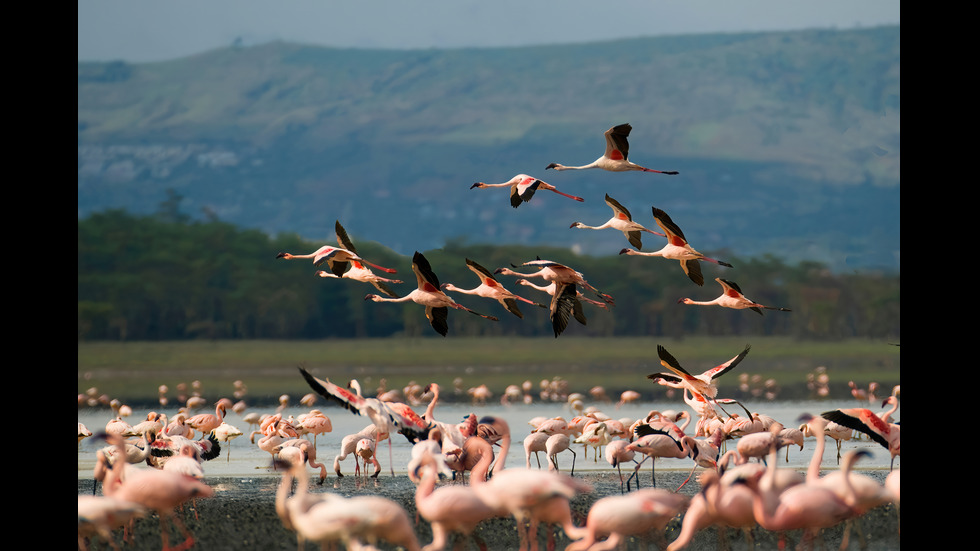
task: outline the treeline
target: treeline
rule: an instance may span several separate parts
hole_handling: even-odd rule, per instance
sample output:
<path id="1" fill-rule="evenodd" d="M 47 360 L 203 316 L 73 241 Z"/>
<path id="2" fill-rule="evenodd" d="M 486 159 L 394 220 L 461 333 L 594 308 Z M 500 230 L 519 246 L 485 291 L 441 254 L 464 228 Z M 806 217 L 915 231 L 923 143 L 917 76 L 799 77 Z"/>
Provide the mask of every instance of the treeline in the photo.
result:
<path id="1" fill-rule="evenodd" d="M 78 340 L 282 339 L 305 339 L 410 336 L 441 338 L 429 326 L 420 305 L 379 304 L 363 299 L 376 289 L 362 282 L 315 277 L 312 260 L 277 260 L 277 252 L 310 253 L 326 243 L 312 243 L 292 234 L 274 236 L 215 220 L 193 221 L 172 209 L 141 217 L 119 210 L 105 211 L 78 221 Z M 491 270 L 539 257 L 560 262 L 581 271 L 592 285 L 615 298 L 615 305 L 607 310 L 586 304 L 587 326 L 572 321 L 562 337 L 589 336 L 779 335 L 810 339 L 867 338 L 900 340 L 900 275 L 871 273 L 833 274 L 823 264 L 806 262 L 790 266 L 775 257 L 741 258 L 720 251 L 701 251 L 730 261 L 736 267 L 728 269 L 702 262 L 706 283 L 700 288 L 687 279 L 676 261 L 614 255 L 602 257 L 580 256 L 561 248 L 479 245 L 450 240 L 442 249 L 422 251 L 442 282 L 452 282 L 462 288 L 474 288 L 479 282 L 464 262 L 469 257 Z M 470 308 L 500 318 L 496 323 L 459 311 L 451 311 L 449 335 L 553 336 L 547 310 L 522 303 L 523 319 L 515 317 L 493 300 L 453 293 L 454 299 Z M 358 241 L 355 223 L 343 221 L 362 258 L 399 270 L 392 276 L 405 282 L 391 287 L 402 296 L 416 287 L 410 259 L 374 242 Z M 710 301 L 722 292 L 714 277 L 734 280 L 750 298 L 764 304 L 792 308 L 792 312 L 767 311 L 763 317 L 753 312 L 678 304 L 681 297 Z M 545 293 L 516 284 L 514 276 L 500 276 L 501 283 L 513 292 L 546 305 L 550 299 Z"/>

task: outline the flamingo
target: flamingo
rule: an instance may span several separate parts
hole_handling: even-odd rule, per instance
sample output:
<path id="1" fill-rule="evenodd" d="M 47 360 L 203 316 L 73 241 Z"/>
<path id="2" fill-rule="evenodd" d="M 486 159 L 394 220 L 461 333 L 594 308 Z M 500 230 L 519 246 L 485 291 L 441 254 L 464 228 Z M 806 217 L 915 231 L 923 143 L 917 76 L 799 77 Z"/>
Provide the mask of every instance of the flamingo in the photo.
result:
<path id="1" fill-rule="evenodd" d="M 445 466 L 443 456 L 433 453 L 429 450 L 422 453 L 415 471 L 414 479 L 420 480 L 416 489 L 415 498 L 416 508 L 420 516 L 430 523 L 434 540 L 422 548 L 426 551 L 437 551 L 445 548 L 450 534 L 454 532 L 466 537 L 472 536 L 481 547 L 485 547 L 479 537 L 473 535 L 477 525 L 484 520 L 502 515 L 503 511 L 490 507 L 475 491 L 473 486 L 460 485 L 435 487 L 438 476 Z M 482 484 L 483 480 L 480 476 L 470 477 L 474 485 Z"/>
<path id="2" fill-rule="evenodd" d="M 686 297 L 678 300 L 678 303 L 707 306 L 714 305 L 735 309 L 750 309 L 763 316 L 763 309 L 782 311 L 792 311 L 788 308 L 767 306 L 756 302 L 746 298 L 737 284 L 730 280 L 719 278 L 714 279 L 722 286 L 723 292 L 719 297 L 709 301 L 696 301 Z"/>
<path id="3" fill-rule="evenodd" d="M 318 462 L 316 456 L 316 448 L 314 444 L 308 440 L 303 438 L 293 438 L 281 442 L 274 447 L 274 454 L 282 454 L 285 449 L 290 451 L 286 453 L 293 453 L 293 457 L 300 456 L 312 468 L 320 470 L 320 476 L 317 483 L 322 485 L 327 476 L 326 466 L 322 463 Z M 300 450 L 302 454 L 295 454 L 294 449 Z"/>
<path id="4" fill-rule="evenodd" d="M 357 468 L 357 458 L 356 454 L 358 443 L 365 439 L 371 439 L 376 443 L 389 437 L 386 433 L 381 437 L 379 437 L 379 428 L 372 422 L 360 431 L 344 436 L 341 442 L 341 450 L 339 454 L 335 456 L 333 466 L 335 472 L 339 479 L 344 476 L 341 471 L 340 462 L 344 460 L 350 454 L 355 454 L 355 468 Z M 377 468 L 375 473 L 370 476 L 375 479 L 380 471 L 380 465 L 377 464 L 377 458 L 373 457 Z"/>
<path id="5" fill-rule="evenodd" d="M 548 307 L 517 295 L 504 288 L 496 279 L 490 271 L 473 260 L 466 258 L 467 267 L 479 277 L 481 281 L 480 285 L 472 289 L 466 289 L 460 288 L 451 283 L 442 284 L 443 290 L 475 295 L 496 300 L 510 312 L 519 318 L 523 318 L 523 314 L 518 306 L 518 301 L 544 308 Z"/>
<path id="6" fill-rule="evenodd" d="M 669 522 L 689 506 L 690 497 L 661 489 L 642 489 L 627 495 L 617 496 L 607 496 L 597 500 L 590 508 L 587 516 L 583 537 L 567 546 L 565 551 L 583 551 L 589 549 L 616 549 L 626 544 L 625 539 L 631 536 L 644 536 L 655 533 L 658 540 L 657 548 L 662 549 L 666 546 L 664 530 Z M 597 539 L 606 535 L 605 541 L 600 544 L 596 544 Z"/>
<path id="7" fill-rule="evenodd" d="M 877 414 L 884 422 L 891 423 L 893 415 L 895 414 L 899 406 L 899 401 L 896 395 L 893 394 L 885 399 L 882 403 L 882 407 L 888 405 L 892 406 L 888 409 Z"/>
<path id="8" fill-rule="evenodd" d="M 96 536 L 102 537 L 116 551 L 121 550 L 113 537 L 113 533 L 116 529 L 126 526 L 133 520 L 147 516 L 149 512 L 145 507 L 139 504 L 125 501 L 106 496 L 96 496 L 78 495 L 78 541 L 80 550 L 87 549 L 85 542 Z"/>
<path id="9" fill-rule="evenodd" d="M 549 459 L 549 471 L 553 470 L 558 472 L 557 458 L 558 454 L 566 450 L 572 453 L 573 457 L 571 471 L 571 475 L 574 475 L 574 466 L 577 455 L 570 445 L 573 442 L 568 434 L 560 433 L 556 433 L 549 436 L 545 442 L 546 453 Z"/>
<path id="10" fill-rule="evenodd" d="M 426 258 L 416 250 L 413 257 L 412 267 L 417 277 L 418 287 L 402 298 L 388 298 L 372 294 L 366 295 L 365 300 L 369 299 L 375 302 L 404 302 L 411 301 L 425 307 L 425 314 L 434 330 L 445 337 L 448 332 L 448 309 L 452 308 L 465 311 L 492 321 L 499 321 L 496 317 L 479 313 L 457 303 L 440 289 L 440 283 Z"/>
<path id="11" fill-rule="evenodd" d="M 673 373 L 678 379 L 659 373 L 648 375 L 647 378 L 655 380 L 665 380 L 669 382 L 676 382 L 682 385 L 696 395 L 716 403 L 717 389 L 715 379 L 730 371 L 744 359 L 751 349 L 751 345 L 746 345 L 743 351 L 727 361 L 703 372 L 696 376 L 692 374 L 682 367 L 675 357 L 668 352 L 664 346 L 658 344 L 657 349 L 661 364 Z"/>
<path id="12" fill-rule="evenodd" d="M 691 456 L 696 445 L 695 438 L 685 435 L 678 439 L 669 431 L 656 428 L 650 428 L 651 433 L 642 436 L 626 446 L 626 449 L 644 454 L 644 458 L 635 466 L 633 473 L 627 481 L 627 491 L 630 487 L 630 479 L 636 477 L 638 488 L 639 484 L 638 472 L 643 463 L 648 459 L 652 459 L 652 479 L 654 487 L 656 487 L 655 472 L 655 464 L 656 458 L 663 457 L 683 459 Z"/>
<path id="13" fill-rule="evenodd" d="M 594 462 L 598 462 L 598 452 L 600 447 L 605 447 L 613 438 L 609 425 L 603 421 L 592 421 L 585 425 L 580 435 L 574 439 L 573 443 L 583 444 L 586 460 L 588 455 L 587 451 L 590 446 L 594 449 Z"/>
<path id="14" fill-rule="evenodd" d="M 423 420 L 406 404 L 394 402 L 383 402 L 375 398 L 366 398 L 360 395 L 360 386 L 354 381 L 348 384 L 355 386 L 356 394 L 327 380 L 316 378 L 303 368 L 299 367 L 300 372 L 310 387 L 323 397 L 338 403 L 357 415 L 366 416 L 377 426 L 379 433 L 390 434 L 396 432 L 402 433 L 411 444 L 426 438 L 432 427 L 431 423 Z M 389 461 L 391 472 L 394 477 L 393 461 Z M 391 439 L 389 439 L 390 460 L 393 455 L 391 448 Z"/>
<path id="15" fill-rule="evenodd" d="M 570 228 L 590 229 L 599 230 L 609 228 L 615 229 L 623 232 L 630 244 L 638 250 L 642 249 L 642 243 L 641 236 L 642 232 L 646 232 L 658 235 L 666 238 L 665 234 L 651 230 L 634 221 L 628 209 L 607 194 L 605 194 L 605 203 L 613 210 L 613 217 L 603 224 L 598 226 L 590 226 L 580 222 L 575 222 L 571 224 Z"/>
<path id="16" fill-rule="evenodd" d="M 344 272 L 345 265 L 338 261 L 330 267 L 330 271 L 320 270 L 316 271 L 315 275 L 325 278 L 332 278 L 349 279 L 371 284 L 381 292 L 390 297 L 398 298 L 398 294 L 390 289 L 387 284 L 402 284 L 401 280 L 385 278 L 374 273 L 367 265 L 378 266 L 370 264 L 359 258 L 350 258 L 347 262 L 351 267 Z M 356 255 L 356 250 L 346 231 L 338 220 L 335 225 L 335 230 L 340 248 Z M 394 270 L 379 268 L 389 273 L 395 273 Z"/>
<path id="17" fill-rule="evenodd" d="M 314 435 L 314 446 L 316 443 L 317 435 L 332 432 L 332 422 L 320 409 L 312 409 L 307 415 L 303 417 L 300 423 L 305 432 Z"/>
<path id="18" fill-rule="evenodd" d="M 894 460 L 896 456 L 900 456 L 900 425 L 895 423 L 886 423 L 869 409 L 863 408 L 847 408 L 829 411 L 821 414 L 823 418 L 868 435 L 871 439 L 887 449 L 891 455 L 890 470 L 894 470 Z"/>
<path id="19" fill-rule="evenodd" d="M 560 283 L 551 283 L 547 286 L 539 286 L 523 278 L 516 280 L 518 284 L 529 286 L 548 293 L 552 298 L 549 309 L 552 325 L 556 338 L 566 329 L 570 316 L 583 325 L 587 325 L 587 318 L 581 305 L 582 299 L 603 308 L 608 308 L 605 303 L 597 301 L 584 297 L 574 284 Z"/>
<path id="20" fill-rule="evenodd" d="M 83 439 L 89 437 L 93 435 L 92 431 L 87 428 L 82 422 L 78 422 L 78 443 L 80 444 Z"/>
<path id="21" fill-rule="evenodd" d="M 226 454 L 226 461 L 230 461 L 230 444 L 231 440 L 243 435 L 243 432 L 236 427 L 225 422 L 224 422 L 212 431 L 216 439 L 220 442 L 228 442 L 228 451 Z"/>
<path id="22" fill-rule="evenodd" d="M 165 551 L 170 551 L 168 521 L 173 520 L 185 537 L 185 541 L 177 549 L 186 549 L 193 545 L 195 539 L 178 515 L 174 515 L 175 509 L 194 498 L 211 497 L 215 491 L 202 481 L 174 472 L 155 469 L 126 469 L 126 461 L 117 461 L 107 473 L 104 488 L 105 495 L 121 500 L 140 504 L 147 509 L 157 513 L 160 519 L 162 544 Z M 108 435 L 108 441 L 119 447 L 122 454 L 123 439 L 117 435 Z"/>
<path id="23" fill-rule="evenodd" d="M 538 285 L 524 278 L 516 280 L 516 283 L 533 288 L 546 293 L 551 296 L 555 295 L 557 287 L 555 283 L 550 283 L 545 286 Z M 587 297 L 577 290 L 576 295 L 578 299 L 603 309 L 608 309 L 608 306 L 606 302 L 597 301 Z"/>
<path id="24" fill-rule="evenodd" d="M 621 470 L 621 463 L 628 461 L 632 461 L 636 463 L 635 458 L 635 451 L 626 449 L 630 442 L 627 440 L 617 439 L 609 442 L 604 449 L 604 455 L 606 460 L 609 464 L 617 469 L 621 482 L 621 493 L 625 483 Z"/>
<path id="25" fill-rule="evenodd" d="M 647 168 L 636 164 L 628 160 L 629 145 L 627 139 L 633 127 L 628 123 L 613 126 L 605 132 L 606 148 L 604 154 L 595 161 L 587 165 L 579 166 L 567 166 L 556 163 L 549 164 L 545 169 L 553 169 L 557 171 L 570 170 L 579 170 L 597 168 L 614 172 L 635 171 L 652 172 L 670 175 L 677 175 L 678 171 L 664 171 Z"/>
<path id="26" fill-rule="evenodd" d="M 209 414 L 205 413 L 196 415 L 186 419 L 185 423 L 193 429 L 201 432 L 201 439 L 203 439 L 223 422 L 224 416 L 227 411 L 227 402 L 219 400 L 215 408 L 215 414 Z"/>
<path id="27" fill-rule="evenodd" d="M 536 260 L 523 263 L 522 266 L 538 267 L 538 271 L 528 274 L 516 272 L 506 267 L 495 270 L 495 274 L 513 275 L 526 278 L 531 277 L 540 277 L 549 282 L 558 284 L 562 283 L 579 285 L 595 293 L 607 304 L 614 304 L 614 300 L 611 296 L 601 292 L 586 281 L 582 274 L 567 266 L 550 260 L 542 260 L 539 256 Z"/>
<path id="28" fill-rule="evenodd" d="M 651 252 L 643 252 L 625 248 L 621 250 L 619 254 L 660 257 L 673 260 L 678 260 L 685 273 L 696 285 L 703 286 L 704 281 L 699 262 L 703 260 L 727 267 L 734 267 L 729 263 L 708 257 L 697 251 L 690 246 L 682 231 L 663 210 L 652 207 L 653 215 L 658 225 L 663 229 L 667 236 L 668 242 L 664 247 L 657 251 Z"/>
<path id="29" fill-rule="evenodd" d="M 530 456 L 533 452 L 537 460 L 538 468 L 541 468 L 538 452 L 547 452 L 546 443 L 551 434 L 544 432 L 533 431 L 523 440 L 526 462 L 526 468 L 531 469 Z"/>
<path id="30" fill-rule="evenodd" d="M 499 472 L 505 468 L 506 459 L 511 443 L 511 433 L 508 424 L 504 418 L 493 416 L 484 416 L 478 420 L 477 434 L 493 445 L 499 446 L 499 450 L 492 466 L 492 473 Z"/>
<path id="31" fill-rule="evenodd" d="M 510 202 L 512 207 L 516 208 L 524 202 L 529 202 L 536 191 L 540 189 L 552 191 L 558 194 L 580 202 L 584 202 L 583 198 L 564 193 L 560 191 L 554 186 L 526 174 L 517 174 L 509 181 L 497 184 L 489 184 L 482 182 L 478 182 L 473 184 L 470 189 L 478 188 L 483 189 L 489 188 L 504 187 L 510 188 Z"/>

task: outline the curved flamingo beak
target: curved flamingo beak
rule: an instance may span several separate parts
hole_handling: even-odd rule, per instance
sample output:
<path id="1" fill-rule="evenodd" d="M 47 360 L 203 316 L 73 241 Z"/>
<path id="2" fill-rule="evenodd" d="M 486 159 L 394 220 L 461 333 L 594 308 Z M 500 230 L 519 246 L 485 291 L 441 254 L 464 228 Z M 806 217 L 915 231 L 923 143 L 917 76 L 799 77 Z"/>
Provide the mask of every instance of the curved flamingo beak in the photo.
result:
<path id="1" fill-rule="evenodd" d="M 470 188 L 471 189 L 476 188 L 482 186 L 483 183 L 481 182 L 476 182 L 478 183 L 474 183 Z"/>
<path id="2" fill-rule="evenodd" d="M 623 248 L 619 253 L 620 255 L 628 253 L 629 249 L 627 248 Z"/>

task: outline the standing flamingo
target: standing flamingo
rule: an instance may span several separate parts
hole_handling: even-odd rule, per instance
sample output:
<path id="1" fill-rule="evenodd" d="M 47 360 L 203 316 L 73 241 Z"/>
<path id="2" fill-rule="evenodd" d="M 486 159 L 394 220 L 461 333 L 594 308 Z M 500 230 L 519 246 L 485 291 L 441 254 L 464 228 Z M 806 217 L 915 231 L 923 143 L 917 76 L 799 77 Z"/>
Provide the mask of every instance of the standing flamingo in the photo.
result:
<path id="1" fill-rule="evenodd" d="M 656 536 L 658 549 L 665 548 L 665 528 L 670 521 L 687 508 L 690 498 L 684 495 L 658 489 L 645 489 L 625 495 L 619 496 L 607 496 L 598 500 L 589 508 L 583 537 L 567 546 L 565 551 L 582 551 L 590 549 L 616 549 L 626 544 L 625 539 L 631 536 L 643 537 L 652 534 Z M 607 537 L 602 543 L 596 544 L 597 539 Z"/>
<path id="2" fill-rule="evenodd" d="M 510 203 L 513 208 L 517 208 L 521 203 L 530 201 L 536 191 L 540 189 L 552 191 L 558 194 L 580 202 L 584 202 L 583 198 L 564 193 L 560 191 L 554 186 L 526 174 L 517 174 L 509 181 L 497 184 L 489 184 L 481 182 L 474 183 L 470 189 L 478 188 L 482 189 L 500 187 L 506 187 L 510 189 Z"/>
<path id="3" fill-rule="evenodd" d="M 221 425 L 227 410 L 227 402 L 220 400 L 216 403 L 215 414 L 202 413 L 188 418 L 185 422 L 189 427 L 202 433 L 200 438 L 203 439 L 209 435 L 214 429 Z"/>
<path id="4" fill-rule="evenodd" d="M 231 440 L 243 435 L 242 431 L 236 427 L 225 422 L 224 422 L 213 430 L 213 434 L 218 441 L 228 443 L 228 449 L 226 455 L 226 461 L 230 461 L 230 444 Z"/>
<path id="5" fill-rule="evenodd" d="M 90 542 L 91 538 L 98 536 L 105 540 L 115 551 L 121 551 L 113 536 L 113 531 L 126 526 L 136 519 L 147 516 L 148 510 L 143 506 L 137 503 L 128 502 L 106 496 L 96 496 L 78 495 L 78 538 L 79 550 L 84 551 L 87 547 L 86 542 Z"/>
<path id="6" fill-rule="evenodd" d="M 613 127 L 604 132 L 606 146 L 604 154 L 595 161 L 587 165 L 579 166 L 567 166 L 556 163 L 549 164 L 545 169 L 553 169 L 557 171 L 570 170 L 578 170 L 598 168 L 614 172 L 635 171 L 652 172 L 670 175 L 677 175 L 678 171 L 664 171 L 647 168 L 636 164 L 628 160 L 629 147 L 628 140 L 632 127 L 628 122 Z"/>
<path id="7" fill-rule="evenodd" d="M 369 299 L 375 302 L 404 302 L 411 301 L 425 307 L 425 314 L 434 330 L 445 337 L 448 332 L 448 309 L 452 308 L 465 311 L 492 321 L 498 321 L 497 317 L 481 314 L 457 303 L 440 289 L 440 283 L 426 258 L 417 251 L 414 253 L 412 266 L 417 278 L 418 287 L 402 298 L 387 298 L 372 294 L 366 295 L 365 300 Z"/>
<path id="8" fill-rule="evenodd" d="M 632 245 L 638 250 L 642 249 L 642 243 L 641 236 L 642 232 L 646 232 L 658 235 L 666 238 L 665 234 L 651 230 L 634 221 L 628 209 L 607 194 L 605 194 L 605 203 L 613 210 L 613 217 L 603 224 L 599 226 L 590 226 L 580 222 L 575 222 L 571 224 L 570 228 L 590 229 L 597 230 L 609 228 L 615 229 L 621 231 Z"/>
<path id="9" fill-rule="evenodd" d="M 604 452 L 605 459 L 609 464 L 617 469 L 621 482 L 621 494 L 626 483 L 621 471 L 621 463 L 628 461 L 632 461 L 636 463 L 635 458 L 635 451 L 626 449 L 630 442 L 627 440 L 617 439 L 609 442 L 606 446 Z"/>
<path id="10" fill-rule="evenodd" d="M 718 297 L 709 301 L 696 301 L 686 297 L 678 300 L 678 303 L 683 303 L 689 305 L 701 305 L 706 306 L 715 305 L 735 309 L 750 309 L 763 316 L 763 309 L 782 311 L 792 311 L 788 308 L 767 306 L 756 302 L 746 298 L 737 284 L 733 281 L 720 278 L 714 278 L 722 287 L 723 293 Z"/>
<path id="11" fill-rule="evenodd" d="M 652 459 L 652 483 L 656 488 L 655 471 L 655 462 L 657 458 L 663 457 L 683 459 L 691 456 L 696 445 L 694 438 L 686 435 L 678 439 L 668 431 L 652 428 L 651 433 L 642 436 L 626 446 L 627 450 L 642 453 L 645 457 L 635 466 L 633 474 L 627 480 L 627 491 L 630 487 L 630 480 L 636 477 L 638 488 L 639 482 L 638 472 L 643 463 L 648 459 Z"/>
<path id="12" fill-rule="evenodd" d="M 696 285 L 703 286 L 704 281 L 699 262 L 701 260 L 711 262 L 722 266 L 734 267 L 729 263 L 708 257 L 697 251 L 690 246 L 682 231 L 663 210 L 652 207 L 653 215 L 658 225 L 666 232 L 668 243 L 658 251 L 650 252 L 643 252 L 625 248 L 621 250 L 619 254 L 660 257 L 673 260 L 678 260 L 685 273 Z"/>
<path id="13" fill-rule="evenodd" d="M 370 439 L 376 443 L 388 437 L 387 433 L 383 433 L 383 437 L 379 437 L 379 427 L 372 422 L 360 431 L 344 436 L 341 442 L 341 450 L 339 454 L 335 456 L 333 466 L 335 472 L 338 477 L 344 477 L 341 471 L 340 462 L 344 460 L 350 454 L 355 454 L 355 468 L 357 468 L 357 458 L 356 453 L 359 442 L 365 439 Z M 372 478 L 377 477 L 380 471 L 380 465 L 376 464 L 377 470 L 371 476 Z M 374 463 L 378 459 L 374 456 Z"/>
<path id="14" fill-rule="evenodd" d="M 359 258 L 350 258 L 347 262 L 351 267 L 345 271 L 345 264 L 337 261 L 331 267 L 330 271 L 318 270 L 314 274 L 325 278 L 340 278 L 354 280 L 371 284 L 383 293 L 396 299 L 399 295 L 393 291 L 386 285 L 387 283 L 400 284 L 401 280 L 385 278 L 377 275 L 368 267 L 367 262 Z M 345 229 L 337 220 L 335 226 L 335 230 L 339 247 L 357 256 L 357 252 Z M 394 274 L 394 270 L 383 269 L 387 272 Z"/>
<path id="15" fill-rule="evenodd" d="M 480 296 L 498 301 L 510 312 L 519 318 L 523 318 L 523 314 L 517 305 L 518 301 L 544 308 L 548 307 L 517 295 L 504 288 L 496 279 L 491 272 L 471 259 L 466 257 L 465 261 L 469 269 L 479 277 L 481 281 L 480 285 L 472 289 L 466 289 L 460 288 L 451 283 L 441 284 L 444 290 Z"/>
<path id="16" fill-rule="evenodd" d="M 557 458 L 558 454 L 566 450 L 572 453 L 573 459 L 570 474 L 574 476 L 574 466 L 577 455 L 570 445 L 572 442 L 570 436 L 564 433 L 556 433 L 549 436 L 545 442 L 546 453 L 549 459 L 549 470 L 558 471 Z"/>

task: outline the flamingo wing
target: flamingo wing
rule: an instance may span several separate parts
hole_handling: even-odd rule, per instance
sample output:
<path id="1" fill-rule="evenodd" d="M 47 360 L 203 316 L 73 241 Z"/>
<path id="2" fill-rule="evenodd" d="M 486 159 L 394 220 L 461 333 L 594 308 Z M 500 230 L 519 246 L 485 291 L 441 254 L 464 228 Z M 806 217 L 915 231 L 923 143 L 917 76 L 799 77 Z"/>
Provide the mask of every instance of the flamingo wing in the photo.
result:
<path id="1" fill-rule="evenodd" d="M 474 261 L 466 257 L 465 261 L 469 269 L 477 275 L 485 284 L 489 281 L 497 282 L 497 281 L 491 272 L 481 265 Z"/>
<path id="2" fill-rule="evenodd" d="M 446 336 L 448 332 L 448 307 L 437 307 L 427 306 L 425 310 L 425 314 L 431 326 L 441 335 Z"/>
<path id="3" fill-rule="evenodd" d="M 512 298 L 504 298 L 499 300 L 506 309 L 519 318 L 523 319 L 523 314 L 519 308 L 518 304 L 516 299 Z"/>
<path id="4" fill-rule="evenodd" d="M 335 231 L 339 246 L 344 249 L 351 251 L 352 253 L 357 254 L 356 250 L 345 229 L 337 219 L 335 226 Z"/>
<path id="5" fill-rule="evenodd" d="M 741 362 L 751 349 L 751 345 L 746 345 L 745 349 L 733 358 L 715 367 L 705 371 L 702 375 L 707 377 L 710 380 L 717 378 L 731 370 Z"/>
<path id="6" fill-rule="evenodd" d="M 632 221 L 632 217 L 630 211 L 625 207 L 607 194 L 605 196 L 605 201 L 612 209 L 616 217 L 622 220 Z"/>
<path id="7" fill-rule="evenodd" d="M 412 267 L 417 277 L 418 283 L 418 288 L 428 292 L 432 292 L 436 291 L 440 288 L 440 284 L 438 278 L 434 272 L 426 258 L 416 250 L 413 257 Z"/>
<path id="8" fill-rule="evenodd" d="M 695 259 L 681 260 L 681 266 L 684 271 L 693 282 L 702 287 L 704 282 L 699 260 Z"/>
<path id="9" fill-rule="evenodd" d="M 833 410 L 820 414 L 823 418 L 841 425 L 863 433 L 867 435 L 873 440 L 887 449 L 889 448 L 889 442 L 885 437 L 890 431 L 889 426 L 870 410 L 862 408 L 856 408 L 845 410 Z"/>
<path id="10" fill-rule="evenodd" d="M 361 407 L 364 402 L 363 398 L 355 394 L 346 388 L 339 386 L 327 380 L 317 378 L 312 375 L 302 367 L 299 367 L 300 372 L 309 386 L 316 392 L 322 396 L 341 405 L 350 411 L 357 414 L 362 414 Z"/>
<path id="11" fill-rule="evenodd" d="M 666 382 L 676 384 L 680 384 L 683 380 L 679 377 L 671 374 L 663 373 L 655 373 L 647 376 L 648 379 L 655 381 L 662 380 Z"/>
<path id="12" fill-rule="evenodd" d="M 662 345 L 658 345 L 657 349 L 662 365 L 685 380 L 692 381 L 697 379 L 683 368 L 679 363 Z"/>
<path id="13" fill-rule="evenodd" d="M 632 129 L 631 125 L 627 123 L 615 126 L 607 130 L 604 134 L 606 141 L 606 149 L 604 154 L 607 158 L 615 160 L 627 160 L 629 147 L 628 141 L 628 137 Z"/>
<path id="14" fill-rule="evenodd" d="M 656 207 L 652 207 L 652 212 L 656 222 L 664 231 L 667 235 L 669 242 L 678 246 L 684 246 L 688 243 L 681 229 L 672 220 L 666 212 Z"/>
<path id="15" fill-rule="evenodd" d="M 557 284 L 556 290 L 553 296 L 550 309 L 553 328 L 556 338 L 566 329 L 569 318 L 574 312 L 578 302 L 576 286 L 573 284 Z"/>

